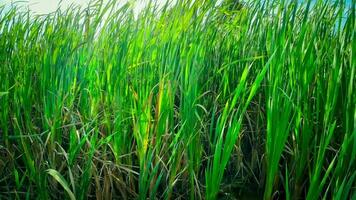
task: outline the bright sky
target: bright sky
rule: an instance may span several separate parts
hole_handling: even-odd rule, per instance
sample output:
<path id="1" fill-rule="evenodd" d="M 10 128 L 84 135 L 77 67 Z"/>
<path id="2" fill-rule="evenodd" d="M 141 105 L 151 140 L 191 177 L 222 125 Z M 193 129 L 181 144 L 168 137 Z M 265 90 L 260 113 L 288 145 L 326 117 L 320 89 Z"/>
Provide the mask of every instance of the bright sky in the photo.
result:
<path id="1" fill-rule="evenodd" d="M 0 0 L 0 5 L 9 5 L 13 2 L 17 2 L 22 1 L 18 4 L 28 6 L 30 11 L 31 11 L 36 14 L 46 14 L 50 13 L 54 11 L 58 8 L 60 2 L 60 8 L 65 8 L 71 5 L 72 4 L 80 5 L 85 7 L 91 1 L 89 0 Z M 138 11 L 142 9 L 149 1 L 150 0 L 135 0 L 135 10 Z M 158 4 L 162 4 L 166 2 L 168 0 L 157 0 Z M 129 0 L 116 0 L 119 2 L 123 4 L 127 2 Z M 104 2 L 110 1 L 108 0 L 104 0 Z"/>
<path id="2" fill-rule="evenodd" d="M 36 14 L 46 14 L 50 13 L 54 11 L 58 8 L 59 4 L 60 1 L 61 3 L 61 8 L 65 8 L 72 4 L 80 5 L 85 7 L 89 2 L 91 0 L 37 0 L 0 0 L 0 5 L 10 5 L 12 1 L 13 2 L 17 2 L 21 1 L 20 5 L 24 5 L 29 7 L 30 11 L 31 11 Z M 142 9 L 149 1 L 150 0 L 130 0 L 131 1 L 136 2 L 135 5 L 135 11 L 136 13 Z M 168 0 L 156 0 L 159 5 L 163 5 L 164 3 L 168 1 Z M 120 4 L 122 3 L 122 5 L 128 1 L 130 1 L 128 0 L 116 0 L 121 3 Z M 346 0 L 347 4 L 351 5 L 351 0 Z M 104 2 L 111 1 L 109 0 L 104 0 Z M 298 0 L 302 2 L 306 0 Z M 176 1 L 174 0 L 169 0 L 171 1 Z"/>

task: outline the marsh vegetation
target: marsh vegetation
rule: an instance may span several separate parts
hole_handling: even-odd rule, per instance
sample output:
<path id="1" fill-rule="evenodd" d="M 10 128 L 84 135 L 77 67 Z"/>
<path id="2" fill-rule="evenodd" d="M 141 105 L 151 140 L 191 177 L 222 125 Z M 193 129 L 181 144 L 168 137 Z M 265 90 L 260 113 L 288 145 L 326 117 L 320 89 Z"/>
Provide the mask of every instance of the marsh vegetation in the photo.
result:
<path id="1" fill-rule="evenodd" d="M 114 0 L 105 5 L 102 1 L 94 1 L 87 7 L 73 7 L 46 15 L 34 16 L 27 11 L 11 8 L 0 7 L 0 199 L 250 199 L 355 199 L 356 155 L 355 2 L 346 8 L 345 1 L 319 1 L 315 3 L 279 0 L 247 1 L 237 6 L 228 0 L 218 4 L 213 0 L 183 0 L 157 7 L 154 0 L 136 16 L 130 3 L 118 8 Z"/>

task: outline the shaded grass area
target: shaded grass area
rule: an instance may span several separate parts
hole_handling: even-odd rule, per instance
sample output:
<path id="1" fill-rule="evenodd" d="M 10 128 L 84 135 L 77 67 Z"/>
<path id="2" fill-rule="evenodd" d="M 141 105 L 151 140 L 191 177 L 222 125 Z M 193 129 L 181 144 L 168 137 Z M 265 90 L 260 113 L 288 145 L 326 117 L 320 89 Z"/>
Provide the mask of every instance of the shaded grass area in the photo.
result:
<path id="1" fill-rule="evenodd" d="M 355 3 L 345 8 L 345 1 L 319 1 L 312 5 L 310 0 L 302 4 L 283 0 L 250 1 L 238 6 L 229 0 L 217 5 L 215 1 L 186 0 L 158 7 L 153 0 L 137 17 L 129 3 L 119 8 L 114 0 L 106 5 L 99 1 L 93 2 L 86 8 L 73 7 L 43 16 L 31 16 L 29 12 L 0 8 L 0 199 L 220 199 L 355 199 L 356 156 L 355 27 Z"/>

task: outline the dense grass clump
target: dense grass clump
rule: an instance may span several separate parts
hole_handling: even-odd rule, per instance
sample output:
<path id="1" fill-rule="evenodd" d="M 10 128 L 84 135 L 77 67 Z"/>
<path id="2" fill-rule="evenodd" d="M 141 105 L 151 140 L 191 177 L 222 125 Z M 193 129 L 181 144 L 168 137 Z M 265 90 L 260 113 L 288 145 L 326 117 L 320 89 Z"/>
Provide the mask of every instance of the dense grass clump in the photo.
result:
<path id="1" fill-rule="evenodd" d="M 232 5 L 233 1 L 216 2 L 199 0 L 183 0 L 157 7 L 153 0 L 136 16 L 130 3 L 118 8 L 116 1 L 105 4 L 100 1 L 94 2 L 85 8 L 73 7 L 42 16 L 34 16 L 20 9 L 0 7 L 0 199 L 231 199 L 356 199 L 356 147 L 355 2 L 347 7 L 344 1 L 322 1 L 301 3 L 281 0 L 251 1 Z"/>

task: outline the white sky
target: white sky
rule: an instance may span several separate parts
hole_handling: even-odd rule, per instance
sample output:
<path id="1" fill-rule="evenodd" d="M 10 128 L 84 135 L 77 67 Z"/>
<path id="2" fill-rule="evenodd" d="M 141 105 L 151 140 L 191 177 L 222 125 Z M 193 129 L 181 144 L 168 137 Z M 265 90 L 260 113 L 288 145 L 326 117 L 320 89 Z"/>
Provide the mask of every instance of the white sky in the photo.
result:
<path id="1" fill-rule="evenodd" d="M 20 5 L 24 5 L 29 7 L 30 11 L 31 11 L 36 14 L 45 14 L 50 13 L 56 10 L 58 7 L 60 0 L 0 0 L 0 5 L 10 5 L 12 1 L 13 2 L 16 2 L 21 1 Z M 91 0 L 62 0 L 61 4 L 61 8 L 65 8 L 72 4 L 78 4 L 76 5 L 86 6 L 89 2 Z M 135 2 L 135 10 L 136 12 L 142 9 L 149 1 L 150 0 L 116 0 L 121 3 L 120 4 L 122 3 L 122 5 L 128 1 L 132 1 Z M 166 2 L 168 1 L 172 1 L 174 2 L 176 0 L 155 0 L 158 4 L 162 5 Z M 352 0 L 346 0 L 346 3 L 350 5 Z M 104 2 L 111 1 L 109 0 L 104 0 Z M 302 2 L 306 0 L 298 0 Z"/>
<path id="2" fill-rule="evenodd" d="M 91 1 L 89 0 L 38 0 L 0 0 L 0 5 L 11 5 L 12 2 L 20 2 L 17 4 L 21 5 L 28 6 L 29 10 L 35 14 L 46 14 L 50 13 L 54 11 L 59 7 L 59 3 L 61 2 L 61 8 L 65 8 L 72 4 L 80 5 L 81 6 L 85 7 Z M 135 2 L 135 10 L 138 11 L 142 9 L 149 1 L 150 0 L 130 0 L 134 2 Z M 159 4 L 163 5 L 167 0 L 156 0 Z M 123 4 L 127 2 L 129 0 L 116 0 L 119 2 Z M 110 1 L 108 0 L 104 0 L 104 2 Z"/>

